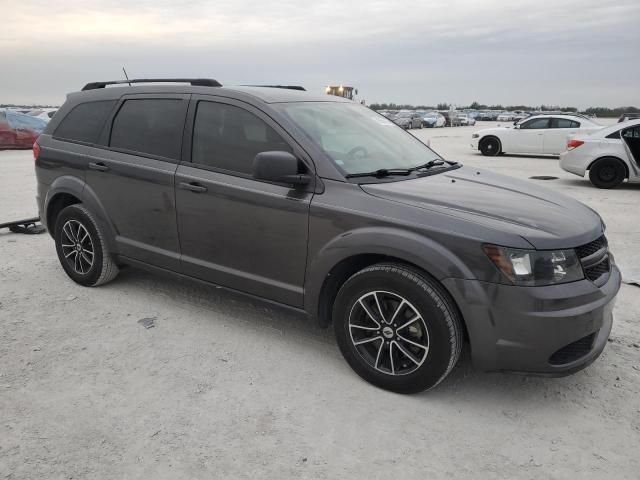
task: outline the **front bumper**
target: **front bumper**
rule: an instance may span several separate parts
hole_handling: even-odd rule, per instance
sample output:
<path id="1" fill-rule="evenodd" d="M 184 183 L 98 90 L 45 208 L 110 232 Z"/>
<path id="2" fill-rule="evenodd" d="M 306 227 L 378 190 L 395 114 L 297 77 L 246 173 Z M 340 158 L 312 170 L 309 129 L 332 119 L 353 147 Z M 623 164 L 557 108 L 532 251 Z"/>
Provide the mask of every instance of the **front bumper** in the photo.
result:
<path id="1" fill-rule="evenodd" d="M 586 367 L 596 359 L 604 349 L 612 327 L 615 298 L 620 287 L 621 277 L 617 267 L 613 264 L 608 280 L 601 288 L 587 280 L 559 285 L 540 287 L 522 287 L 488 283 L 475 280 L 447 279 L 443 282 L 456 301 L 465 320 L 471 345 L 472 360 L 475 368 L 488 371 L 503 370 L 558 376 L 567 375 Z M 565 357 L 558 354 L 587 339 L 589 343 L 576 355 Z"/>
<path id="2" fill-rule="evenodd" d="M 472 138 L 471 140 L 471 144 L 470 144 L 472 149 L 474 150 L 478 150 L 478 146 L 480 138 Z"/>

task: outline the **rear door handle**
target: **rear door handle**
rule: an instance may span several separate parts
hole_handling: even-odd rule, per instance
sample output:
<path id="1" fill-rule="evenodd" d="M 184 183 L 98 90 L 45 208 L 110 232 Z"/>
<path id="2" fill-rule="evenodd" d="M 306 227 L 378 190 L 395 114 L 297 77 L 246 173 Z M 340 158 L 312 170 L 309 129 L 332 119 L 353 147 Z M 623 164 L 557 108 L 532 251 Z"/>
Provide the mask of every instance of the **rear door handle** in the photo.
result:
<path id="1" fill-rule="evenodd" d="M 194 182 L 189 183 L 185 182 L 179 182 L 178 187 L 182 189 L 191 191 L 195 193 L 202 193 L 207 191 L 207 187 L 206 187 Z"/>
<path id="2" fill-rule="evenodd" d="M 110 169 L 108 166 L 101 162 L 96 163 L 92 162 L 90 163 L 89 164 L 89 169 L 105 172 L 109 170 Z"/>

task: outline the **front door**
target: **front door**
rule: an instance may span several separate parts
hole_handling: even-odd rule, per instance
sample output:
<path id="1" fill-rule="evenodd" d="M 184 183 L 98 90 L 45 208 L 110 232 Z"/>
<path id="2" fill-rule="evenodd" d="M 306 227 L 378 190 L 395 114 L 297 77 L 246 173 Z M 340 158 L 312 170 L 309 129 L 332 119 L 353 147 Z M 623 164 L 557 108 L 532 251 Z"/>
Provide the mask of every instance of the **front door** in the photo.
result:
<path id="1" fill-rule="evenodd" d="M 543 153 L 543 136 L 549 127 L 549 118 L 537 118 L 526 121 L 521 124 L 519 129 L 514 129 L 510 137 L 513 143 L 512 148 L 502 146 L 504 150 L 522 153 L 539 154 Z"/>
<path id="2" fill-rule="evenodd" d="M 294 189 L 290 186 L 254 180 L 251 175 L 252 164 L 256 154 L 263 151 L 289 151 L 301 158 L 302 154 L 292 147 L 293 143 L 283 130 L 261 111 L 241 102 L 224 99 L 212 101 L 210 97 L 194 98 L 188 121 L 193 127 L 191 146 L 191 162 L 181 163 L 176 173 L 176 201 L 183 273 L 211 282 L 294 306 L 302 306 L 308 235 L 309 207 L 313 194 L 310 188 Z M 312 170 L 312 166 L 301 164 L 301 169 Z"/>

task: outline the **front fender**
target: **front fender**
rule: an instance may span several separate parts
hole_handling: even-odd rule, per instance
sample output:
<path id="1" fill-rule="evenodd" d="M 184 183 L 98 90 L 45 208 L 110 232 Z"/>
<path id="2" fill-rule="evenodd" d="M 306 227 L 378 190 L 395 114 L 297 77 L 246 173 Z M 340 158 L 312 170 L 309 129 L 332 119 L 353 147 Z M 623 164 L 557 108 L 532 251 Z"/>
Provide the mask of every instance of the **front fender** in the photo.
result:
<path id="1" fill-rule="evenodd" d="M 366 254 L 374 254 L 393 257 L 414 265 L 424 270 L 437 279 L 454 278 L 475 279 L 470 269 L 451 251 L 439 243 L 427 237 L 414 232 L 388 227 L 366 227 L 345 232 L 326 243 L 311 259 L 308 264 L 305 286 L 304 309 L 314 317 L 318 311 L 320 294 L 325 280 L 335 265 L 351 257 Z"/>

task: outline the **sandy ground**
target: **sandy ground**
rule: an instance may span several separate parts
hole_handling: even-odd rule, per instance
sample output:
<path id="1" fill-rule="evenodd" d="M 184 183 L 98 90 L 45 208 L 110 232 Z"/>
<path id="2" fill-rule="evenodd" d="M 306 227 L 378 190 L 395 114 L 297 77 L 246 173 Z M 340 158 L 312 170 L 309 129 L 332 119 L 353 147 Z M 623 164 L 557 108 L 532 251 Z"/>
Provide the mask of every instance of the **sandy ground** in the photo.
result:
<path id="1" fill-rule="evenodd" d="M 73 284 L 59 267 L 51 237 L 9 234 L 0 232 L 0 479 L 230 478 L 559 478 L 637 479 L 640 471 L 640 287 L 623 285 L 617 301 L 612 337 L 602 356 L 589 368 L 570 377 L 550 379 L 473 371 L 465 354 L 449 378 L 432 392 L 406 397 L 379 390 L 360 380 L 344 362 L 329 331 L 324 331 L 303 318 L 206 286 L 127 269 L 112 283 L 94 290 Z M 559 169 L 556 159 L 524 157 L 485 158 L 469 150 L 469 136 L 477 127 L 414 131 L 446 157 L 521 178 L 550 174 L 560 179 L 539 183 L 577 198 L 599 211 L 606 221 L 611 246 L 623 268 L 640 268 L 640 185 L 625 185 L 613 191 L 603 191 Z M 33 160 L 28 152 L 0 152 L 0 220 L 35 214 Z M 155 326 L 146 330 L 139 321 L 153 317 Z"/>

